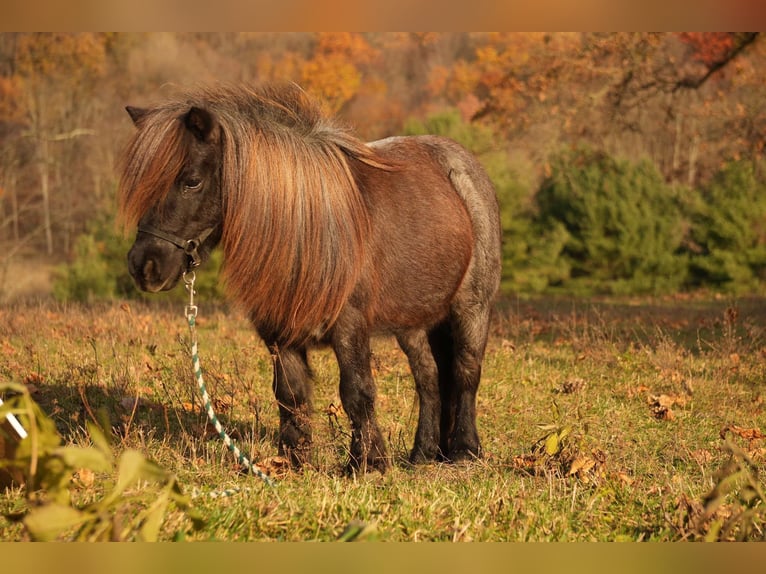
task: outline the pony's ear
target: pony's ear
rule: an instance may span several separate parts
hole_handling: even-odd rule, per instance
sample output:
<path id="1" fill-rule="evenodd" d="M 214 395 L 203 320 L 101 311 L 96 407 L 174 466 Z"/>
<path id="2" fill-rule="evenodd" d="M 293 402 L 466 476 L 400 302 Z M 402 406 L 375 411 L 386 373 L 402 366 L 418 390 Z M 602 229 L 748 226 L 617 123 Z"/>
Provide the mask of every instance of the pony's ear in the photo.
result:
<path id="1" fill-rule="evenodd" d="M 184 117 L 184 122 L 186 126 L 193 134 L 197 139 L 203 142 L 210 143 L 214 135 L 216 124 L 215 117 L 207 109 L 196 107 L 192 107 Z"/>
<path id="2" fill-rule="evenodd" d="M 135 107 L 131 106 L 126 106 L 126 110 L 135 125 L 138 126 L 140 121 L 146 116 L 149 110 L 142 108 Z"/>

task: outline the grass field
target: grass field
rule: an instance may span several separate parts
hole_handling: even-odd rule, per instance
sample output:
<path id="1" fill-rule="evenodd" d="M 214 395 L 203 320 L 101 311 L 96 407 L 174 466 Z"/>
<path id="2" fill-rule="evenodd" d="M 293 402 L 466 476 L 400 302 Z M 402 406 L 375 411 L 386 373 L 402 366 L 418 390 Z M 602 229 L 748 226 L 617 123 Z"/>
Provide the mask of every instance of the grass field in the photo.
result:
<path id="1" fill-rule="evenodd" d="M 65 447 L 94 446 L 85 425 L 98 421 L 109 430 L 113 456 L 138 451 L 169 472 L 192 503 L 163 505 L 156 537 L 161 540 L 194 540 L 589 541 L 667 541 L 713 539 L 762 539 L 766 525 L 763 472 L 766 450 L 763 437 L 766 352 L 766 300 L 682 297 L 659 300 L 504 300 L 498 305 L 478 399 L 479 424 L 484 458 L 462 465 L 435 464 L 412 468 L 404 463 L 413 439 L 418 404 L 405 358 L 389 337 L 374 340 L 374 370 L 378 385 L 378 416 L 395 464 L 389 473 L 347 477 L 343 473 L 350 430 L 337 393 L 337 367 L 329 349 L 311 352 L 315 374 L 314 465 L 299 472 L 288 469 L 276 453 L 277 410 L 271 392 L 271 357 L 242 317 L 204 304 L 204 293 L 198 323 L 202 369 L 221 421 L 243 450 L 274 476 L 274 488 L 242 473 L 203 415 L 190 367 L 189 336 L 181 305 L 124 303 L 86 307 L 51 303 L 17 304 L 0 308 L 0 384 L 20 383 L 53 421 Z M 121 484 L 121 470 L 74 468 L 74 473 L 59 481 L 56 492 L 31 492 L 15 486 L 0 492 L 0 540 L 29 540 L 28 513 L 55 503 L 93 509 Z M 139 539 L 139 520 L 166 491 L 150 480 L 137 480 L 93 514 L 104 527 L 89 534 L 63 528 L 57 539 Z M 239 493 L 222 499 L 213 494 L 223 488 L 241 488 Z"/>

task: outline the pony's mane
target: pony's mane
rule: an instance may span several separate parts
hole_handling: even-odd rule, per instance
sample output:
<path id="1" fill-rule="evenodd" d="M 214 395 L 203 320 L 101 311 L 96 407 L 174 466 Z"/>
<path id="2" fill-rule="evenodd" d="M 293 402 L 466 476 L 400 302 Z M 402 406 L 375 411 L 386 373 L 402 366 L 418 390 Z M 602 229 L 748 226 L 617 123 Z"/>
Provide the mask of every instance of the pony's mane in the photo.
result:
<path id="1" fill-rule="evenodd" d="M 168 104 L 151 110 L 139 120 L 138 127 L 122 153 L 118 164 L 120 175 L 117 198 L 120 218 L 125 229 L 134 227 L 146 212 L 162 203 L 184 165 L 188 156 L 190 135 L 178 117 L 185 111 L 183 107 Z"/>
<path id="2" fill-rule="evenodd" d="M 217 86 L 186 93 L 153 110 L 143 118 L 124 155 L 119 193 L 121 214 L 127 225 L 135 224 L 146 211 L 159 205 L 186 161 L 190 137 L 179 117 L 193 105 L 213 112 L 221 132 L 221 178 L 223 209 L 224 278 L 228 291 L 263 332 L 284 342 L 302 341 L 330 327 L 357 283 L 365 255 L 364 248 L 369 231 L 369 215 L 348 161 L 350 157 L 381 169 L 392 169 L 370 147 L 322 114 L 320 108 L 298 86 L 288 85 L 259 87 Z"/>

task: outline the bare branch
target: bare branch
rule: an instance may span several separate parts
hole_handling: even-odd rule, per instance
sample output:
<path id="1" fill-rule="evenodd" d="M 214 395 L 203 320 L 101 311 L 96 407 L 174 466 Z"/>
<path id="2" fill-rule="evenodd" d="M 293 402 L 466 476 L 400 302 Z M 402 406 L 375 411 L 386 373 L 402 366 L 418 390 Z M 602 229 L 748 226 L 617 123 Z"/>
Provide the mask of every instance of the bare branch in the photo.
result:
<path id="1" fill-rule="evenodd" d="M 95 130 L 84 128 L 77 128 L 67 132 L 48 137 L 49 141 L 62 141 L 82 136 L 89 135 L 95 135 Z"/>
<path id="2" fill-rule="evenodd" d="M 672 89 L 673 92 L 683 89 L 697 89 L 703 85 L 708 79 L 731 62 L 746 48 L 755 42 L 760 33 L 758 32 L 750 32 L 739 35 L 739 41 L 732 49 L 719 59 L 708 65 L 708 69 L 706 73 L 698 78 L 690 77 L 684 78 L 676 82 Z"/>

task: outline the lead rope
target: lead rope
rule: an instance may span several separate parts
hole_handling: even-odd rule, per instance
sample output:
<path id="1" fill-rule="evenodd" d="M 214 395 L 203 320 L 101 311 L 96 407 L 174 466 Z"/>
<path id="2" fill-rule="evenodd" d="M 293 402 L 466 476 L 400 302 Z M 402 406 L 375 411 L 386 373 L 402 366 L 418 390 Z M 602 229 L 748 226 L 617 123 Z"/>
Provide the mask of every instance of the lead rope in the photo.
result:
<path id="1" fill-rule="evenodd" d="M 196 277 L 194 271 L 184 272 L 183 279 L 186 288 L 189 293 L 189 303 L 185 308 L 185 315 L 189 325 L 192 345 L 191 350 L 194 375 L 201 394 L 205 411 L 209 420 L 214 426 L 219 436 L 229 450 L 233 453 L 239 464 L 270 486 L 274 486 L 272 479 L 246 457 L 241 452 L 224 430 L 215 413 L 205 386 L 199 361 L 196 328 L 196 319 L 198 308 L 194 302 L 194 284 Z M 225 490 L 218 493 L 209 493 L 212 498 L 230 495 L 240 491 L 239 488 Z"/>

